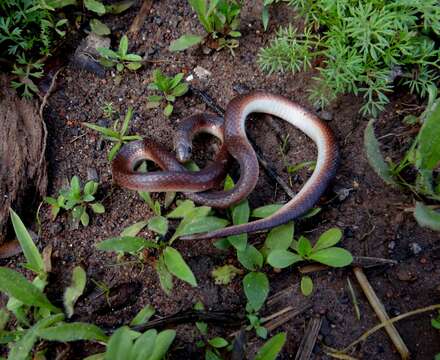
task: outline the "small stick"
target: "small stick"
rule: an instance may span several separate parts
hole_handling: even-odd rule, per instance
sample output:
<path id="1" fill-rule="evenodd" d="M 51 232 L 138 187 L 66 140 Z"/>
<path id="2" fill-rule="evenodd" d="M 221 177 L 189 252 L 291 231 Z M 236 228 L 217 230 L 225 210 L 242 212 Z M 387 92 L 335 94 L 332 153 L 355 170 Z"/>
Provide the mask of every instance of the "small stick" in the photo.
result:
<path id="1" fill-rule="evenodd" d="M 370 268 L 383 265 L 397 265 L 398 263 L 397 261 L 388 259 L 371 257 L 355 256 L 354 258 L 353 256 L 353 261 L 352 265 L 358 267 L 366 268 Z"/>
<path id="2" fill-rule="evenodd" d="M 284 314 L 285 313 L 290 311 L 294 309 L 292 306 L 289 306 L 273 314 L 266 317 L 260 319 L 260 322 L 263 323 L 264 323 L 275 318 Z"/>
<path id="3" fill-rule="evenodd" d="M 300 267 L 298 269 L 301 274 L 305 274 L 310 273 L 322 271 L 330 269 L 330 267 L 326 265 L 315 263 L 316 264 L 311 264 Z"/>
<path id="4" fill-rule="evenodd" d="M 295 357 L 295 360 L 309 360 L 311 356 L 314 347 L 321 327 L 322 322 L 322 318 L 312 318 L 309 322 L 306 329 L 304 336 L 301 342 Z"/>
<path id="5" fill-rule="evenodd" d="M 360 320 L 361 316 L 359 307 L 356 295 L 354 289 L 352 285 L 349 277 L 347 277 L 347 283 L 350 296 L 350 297 L 352 301 L 356 316 L 357 320 Z"/>
<path id="6" fill-rule="evenodd" d="M 353 271 L 362 289 L 374 311 L 382 323 L 389 322 L 390 320 L 383 305 L 366 277 L 362 269 L 358 267 L 354 267 Z M 409 351 L 400 335 L 394 325 L 389 323 L 384 327 L 394 345 L 400 354 L 403 360 L 409 359 Z"/>
<path id="7" fill-rule="evenodd" d="M 144 0 L 140 10 L 139 12 L 133 21 L 128 31 L 130 34 L 137 35 L 137 34 L 140 30 L 147 16 L 150 11 L 152 6 L 153 0 Z"/>
<path id="8" fill-rule="evenodd" d="M 265 326 L 268 331 L 272 331 L 278 327 L 282 325 L 291 319 L 298 316 L 299 315 L 311 308 L 311 305 L 307 305 L 303 307 L 296 311 L 291 311 L 287 312 L 285 316 L 281 317 L 281 319 L 275 319 L 267 323 Z"/>
<path id="9" fill-rule="evenodd" d="M 261 153 L 261 151 L 255 143 L 255 141 L 248 136 L 248 138 L 254 149 L 256 153 L 258 161 L 265 171 L 270 178 L 277 182 L 290 198 L 294 198 L 295 194 L 288 185 L 276 172 L 269 164 L 265 159 Z M 196 88 L 192 86 L 190 86 L 191 91 L 197 96 L 212 110 L 223 117 L 226 111 L 218 105 L 206 92 Z"/>

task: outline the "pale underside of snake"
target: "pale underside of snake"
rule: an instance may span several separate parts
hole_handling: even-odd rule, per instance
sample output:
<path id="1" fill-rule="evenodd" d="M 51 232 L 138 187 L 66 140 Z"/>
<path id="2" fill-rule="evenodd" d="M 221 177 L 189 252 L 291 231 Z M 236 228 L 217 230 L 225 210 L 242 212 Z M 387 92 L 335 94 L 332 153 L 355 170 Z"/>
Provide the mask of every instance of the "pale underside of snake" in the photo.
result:
<path id="1" fill-rule="evenodd" d="M 175 145 L 179 160 L 186 160 L 192 136 L 199 131 L 209 131 L 224 141 L 214 162 L 199 172 L 190 172 L 173 156 L 150 141 L 130 143 L 124 146 L 113 162 L 113 174 L 115 182 L 121 186 L 134 190 L 155 191 L 182 191 L 196 202 L 219 208 L 226 208 L 241 201 L 251 193 L 257 183 L 259 172 L 258 160 L 254 151 L 246 136 L 245 123 L 249 113 L 265 113 L 283 119 L 303 132 L 315 142 L 318 154 L 314 171 L 297 195 L 276 212 L 266 218 L 240 225 L 235 225 L 206 233 L 184 236 L 183 240 L 219 238 L 228 236 L 265 230 L 285 223 L 301 216 L 316 204 L 335 174 L 339 158 L 337 145 L 333 133 L 326 123 L 322 122 L 319 118 L 298 105 L 281 96 L 260 92 L 255 92 L 236 97 L 227 105 L 224 121 L 224 131 L 222 135 L 218 117 L 204 114 L 195 115 L 194 122 L 189 121 L 187 128 L 179 129 L 179 135 L 182 140 Z M 238 163 L 240 168 L 240 177 L 233 189 L 226 191 L 204 191 L 217 185 L 227 173 L 228 152 Z M 134 171 L 136 163 L 146 159 L 154 161 L 165 171 L 143 174 Z M 206 120 L 203 127 L 196 125 L 197 116 L 202 116 Z"/>

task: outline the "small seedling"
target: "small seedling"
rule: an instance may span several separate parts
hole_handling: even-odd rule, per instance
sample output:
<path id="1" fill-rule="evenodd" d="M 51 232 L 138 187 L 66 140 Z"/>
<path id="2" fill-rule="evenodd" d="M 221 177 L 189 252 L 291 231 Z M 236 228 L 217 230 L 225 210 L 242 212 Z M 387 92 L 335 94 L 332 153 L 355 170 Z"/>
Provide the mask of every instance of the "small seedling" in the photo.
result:
<path id="1" fill-rule="evenodd" d="M 141 136 L 137 135 L 126 135 L 129 125 L 133 115 L 133 108 L 129 107 L 124 119 L 124 121 L 120 129 L 118 129 L 118 121 L 115 122 L 112 129 L 104 127 L 89 123 L 82 123 L 87 127 L 91 129 L 99 132 L 103 137 L 105 139 L 115 143 L 108 153 L 108 160 L 112 161 L 124 143 L 136 140 L 142 140 Z"/>
<path id="2" fill-rule="evenodd" d="M 148 89 L 158 91 L 163 95 L 152 95 L 148 97 L 147 108 L 154 108 L 159 107 L 162 101 L 165 100 L 166 104 L 163 112 L 166 117 L 169 117 L 172 113 L 174 108 L 173 104 L 177 97 L 183 96 L 188 90 L 188 85 L 182 82 L 184 74 L 180 73 L 172 77 L 168 77 L 162 74 L 160 70 L 156 69 L 153 73 L 153 82 L 148 85 Z"/>
<path id="3" fill-rule="evenodd" d="M 116 66 L 117 72 L 122 72 L 126 68 L 130 70 L 135 71 L 139 69 L 142 65 L 142 57 L 136 54 L 128 53 L 128 38 L 125 34 L 121 39 L 119 45 L 117 52 L 107 48 L 101 48 L 103 47 L 97 49 L 101 56 L 100 61 L 103 66 L 110 68 Z"/>
<path id="4" fill-rule="evenodd" d="M 26 60 L 24 56 L 18 56 L 17 60 L 17 64 L 14 65 L 12 73 L 18 77 L 18 81 L 13 80 L 11 83 L 12 87 L 17 90 L 22 90 L 22 96 L 29 99 L 32 98 L 33 94 L 38 94 L 39 91 L 38 88 L 33 81 L 33 79 L 38 79 L 42 77 L 44 73 L 43 68 L 45 64 L 41 63 L 33 62 Z"/>
<path id="5" fill-rule="evenodd" d="M 219 50 L 227 47 L 234 55 L 234 48 L 238 47 L 239 43 L 237 39 L 242 35 L 238 30 L 240 22 L 239 18 L 241 9 L 241 3 L 235 0 L 189 0 L 189 3 L 197 14 L 199 20 L 207 33 L 206 38 L 198 35 L 186 34 L 171 43 L 170 48 L 171 51 L 182 51 L 190 47 L 203 42 L 208 46 L 214 49 Z"/>
<path id="6" fill-rule="evenodd" d="M 81 187 L 79 178 L 75 176 L 71 179 L 69 188 L 59 190 L 59 195 L 56 199 L 52 197 L 45 197 L 43 200 L 51 206 L 52 220 L 55 220 L 60 210 L 63 209 L 67 211 L 71 211 L 71 215 L 75 221 L 81 221 L 82 225 L 86 227 L 89 223 L 89 215 L 86 209 L 90 208 L 95 214 L 101 214 L 105 212 L 104 206 L 100 203 L 95 201 L 95 195 L 98 189 L 98 183 L 94 181 L 90 181 L 86 183 L 83 189 Z"/>
<path id="7" fill-rule="evenodd" d="M 232 265 L 227 264 L 213 269 L 211 274 L 213 278 L 216 285 L 227 285 L 238 275 L 242 274 L 244 272 L 240 269 L 239 269 Z"/>
<path id="8" fill-rule="evenodd" d="M 112 121 L 113 117 L 117 112 L 113 107 L 113 103 L 111 102 L 105 102 L 101 109 L 102 111 L 103 117 L 108 119 Z"/>

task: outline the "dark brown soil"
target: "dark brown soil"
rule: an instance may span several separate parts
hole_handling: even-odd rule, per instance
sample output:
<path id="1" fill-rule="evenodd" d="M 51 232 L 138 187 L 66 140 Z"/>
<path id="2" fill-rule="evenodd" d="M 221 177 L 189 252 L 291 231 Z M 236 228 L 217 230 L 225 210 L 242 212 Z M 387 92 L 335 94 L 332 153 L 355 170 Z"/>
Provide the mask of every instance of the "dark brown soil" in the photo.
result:
<path id="1" fill-rule="evenodd" d="M 148 59 L 158 61 L 135 73 L 125 72 L 119 84 L 111 70 L 103 80 L 92 74 L 69 67 L 60 74 L 57 89 L 51 97 L 45 116 L 48 128 L 49 195 L 53 195 L 75 174 L 86 180 L 88 169 L 97 169 L 101 186 L 99 196 L 106 208 L 106 214 L 92 217 L 89 227 L 71 228 L 64 213 L 52 223 L 48 205 L 43 205 L 40 215 L 42 223 L 40 249 L 49 244 L 53 246 L 53 272 L 50 284 L 51 300 L 61 302 L 63 289 L 68 285 L 73 267 L 79 264 L 87 270 L 88 290 L 76 307 L 75 320 L 94 322 L 100 326 L 110 328 L 126 324 L 144 305 L 153 304 L 159 317 L 192 308 L 196 300 L 201 300 L 208 310 L 223 310 L 233 313 L 243 313 L 245 301 L 239 277 L 227 286 L 216 286 L 210 274 L 214 267 L 229 263 L 238 265 L 233 252 L 220 252 L 209 242 L 175 242 L 176 246 L 191 267 L 200 284 L 196 289 L 177 281 L 171 297 L 161 290 L 151 259 L 142 265 L 131 261 L 117 263 L 115 255 L 96 250 L 95 245 L 106 238 L 118 235 L 124 227 L 153 215 L 136 193 L 112 186 L 111 169 L 106 157 L 110 146 L 105 142 L 102 149 L 100 137 L 82 126 L 82 122 L 96 123 L 102 119 L 102 105 L 112 101 L 121 119 L 130 105 L 136 111 L 129 131 L 155 140 L 172 150 L 172 138 L 179 119 L 207 108 L 197 97 L 190 94 L 177 100 L 170 120 L 164 117 L 161 110 L 146 109 L 147 88 L 153 69 L 160 68 L 164 73 L 191 72 L 198 65 L 213 73 L 207 80 L 193 79 L 192 85 L 207 91 L 223 108 L 239 89 L 258 89 L 281 94 L 314 111 L 306 97 L 313 73 L 265 75 L 255 62 L 259 48 L 265 45 L 275 32 L 275 25 L 288 23 L 294 15 L 285 5 L 273 8 L 270 30 L 263 32 L 260 19 L 261 6 L 245 0 L 242 17 L 240 45 L 233 58 L 227 50 L 206 55 L 198 48 L 174 55 L 167 50 L 170 41 L 187 32 L 203 33 L 200 25 L 185 1 L 164 0 L 155 3 L 138 37 L 130 42 L 132 52 L 150 54 Z M 440 260 L 439 235 L 418 227 L 410 212 L 402 212 L 415 203 L 409 194 L 391 189 L 378 178 L 367 163 L 362 146 L 366 121 L 358 113 L 362 100 L 351 95 L 339 98 L 327 111 L 332 115 L 331 126 L 340 145 L 341 165 L 333 185 L 323 203 L 323 210 L 319 215 L 297 224 L 296 234 L 304 234 L 313 240 L 326 229 L 337 226 L 344 230 L 343 246 L 358 256 L 370 256 L 398 260 L 397 266 L 365 271 L 390 317 L 440 302 Z M 267 268 L 272 295 L 291 286 L 291 291 L 276 304 L 263 310 L 262 315 L 269 315 L 286 306 L 300 307 L 307 303 L 312 305 L 310 310 L 281 326 L 274 333 L 285 330 L 289 336 L 280 359 L 294 358 L 308 321 L 312 317 L 322 316 L 323 324 L 313 354 L 313 359 L 328 359 L 323 345 L 339 348 L 346 346 L 376 324 L 378 320 L 362 293 L 350 269 L 319 272 L 312 275 L 316 291 L 308 298 L 302 297 L 298 286 L 300 275 L 296 269 L 276 273 Z M 429 360 L 440 351 L 439 333 L 431 328 L 429 315 L 408 318 L 396 324 L 414 359 Z M 397 134 L 382 140 L 388 155 L 402 154 L 407 146 L 401 121 L 409 105 L 418 104 L 416 99 L 400 91 L 376 124 L 378 135 Z M 248 123 L 249 132 L 280 174 L 287 178 L 279 156 L 280 142 L 267 122 L 259 119 Z M 399 359 L 385 332 L 380 330 L 355 349 L 353 356 L 364 359 Z M 177 336 L 170 359 L 198 359 L 204 356 L 193 343 L 200 337 L 194 325 L 177 326 Z M 280 124 L 289 138 L 288 162 L 292 164 L 314 159 L 316 154 L 312 143 L 305 135 L 286 125 Z M 250 199 L 252 208 L 288 198 L 261 170 L 260 180 Z M 124 33 L 137 13 L 135 8 L 115 20 L 107 19 L 115 33 Z M 361 312 L 361 320 L 357 320 L 347 290 L 348 277 L 354 285 Z M 98 346 L 72 346 L 69 358 L 79 358 L 98 351 Z M 100 294 L 92 279 L 111 286 L 110 307 Z M 238 329 L 211 326 L 211 333 L 226 336 Z M 264 342 L 250 335 L 249 356 Z M 304 170 L 294 183 L 294 190 L 298 190 L 309 174 Z M 1 265 L 15 266 L 22 258 L 0 261 Z M 412 249 L 415 242 L 422 251 L 416 255 Z M 349 193 L 345 199 L 338 198 L 344 191 Z"/>

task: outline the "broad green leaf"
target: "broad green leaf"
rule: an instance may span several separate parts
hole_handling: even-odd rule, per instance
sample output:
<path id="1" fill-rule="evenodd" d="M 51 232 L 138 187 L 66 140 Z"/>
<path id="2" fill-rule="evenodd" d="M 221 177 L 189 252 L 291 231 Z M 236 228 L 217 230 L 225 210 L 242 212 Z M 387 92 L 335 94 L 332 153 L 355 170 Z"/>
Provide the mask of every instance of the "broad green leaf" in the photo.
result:
<path id="1" fill-rule="evenodd" d="M 232 265 L 227 264 L 223 266 L 214 268 L 212 272 L 212 276 L 214 279 L 216 285 L 225 285 L 229 284 L 236 275 L 241 274 L 244 272 Z"/>
<path id="2" fill-rule="evenodd" d="M 188 92 L 189 88 L 187 84 L 186 83 L 182 83 L 180 84 L 179 84 L 174 88 L 172 92 L 173 96 L 178 97 L 182 96 Z"/>
<path id="3" fill-rule="evenodd" d="M 101 36 L 110 35 L 111 31 L 109 27 L 105 24 L 100 21 L 101 20 L 95 19 L 91 19 L 90 21 L 90 25 L 92 32 L 94 32 L 96 34 Z"/>
<path id="4" fill-rule="evenodd" d="M 206 4 L 205 0 L 188 0 L 191 6 L 196 12 L 198 16 L 199 20 L 205 29 L 208 33 L 211 33 L 213 29 L 211 24 L 207 18 L 207 11 Z M 218 2 L 217 0 L 213 0 L 213 1 Z"/>
<path id="5" fill-rule="evenodd" d="M 308 296 L 312 293 L 313 289 L 313 283 L 312 279 L 308 276 L 304 276 L 301 278 L 301 282 L 300 285 L 301 291 L 304 296 Z"/>
<path id="6" fill-rule="evenodd" d="M 148 222 L 148 229 L 157 233 L 163 236 L 168 232 L 168 221 L 165 217 L 161 216 L 157 216 L 150 218 Z"/>
<path id="7" fill-rule="evenodd" d="M 248 223 L 250 214 L 250 209 L 249 204 L 247 199 L 246 199 L 235 205 L 230 209 L 233 225 L 238 225 Z M 230 236 L 226 239 L 239 251 L 244 251 L 246 247 L 247 243 L 247 239 L 248 237 L 246 233 L 232 236 Z M 232 180 L 228 175 L 225 185 L 225 190 L 230 190 L 234 185 Z"/>
<path id="8" fill-rule="evenodd" d="M 131 360 L 145 360 L 149 359 L 153 352 L 155 344 L 157 337 L 157 330 L 153 329 L 150 329 L 143 334 L 137 338 L 132 348 L 129 358 Z"/>
<path id="9" fill-rule="evenodd" d="M 104 251 L 111 251 L 120 252 L 135 253 L 145 248 L 157 248 L 160 246 L 154 242 L 140 237 L 122 236 L 108 239 L 101 242 L 96 245 L 97 249 Z"/>
<path id="10" fill-rule="evenodd" d="M 191 270 L 184 260 L 180 253 L 175 249 L 169 246 L 163 251 L 164 261 L 166 266 L 169 272 L 178 278 L 186 282 L 195 287 L 197 286 L 197 282 Z"/>
<path id="11" fill-rule="evenodd" d="M 12 345 L 8 355 L 8 359 L 13 360 L 29 360 L 29 355 L 38 339 L 38 335 L 39 331 L 56 323 L 63 320 L 63 314 L 57 314 L 44 318 L 40 320 L 33 326 L 25 332 L 24 336 Z"/>
<path id="12" fill-rule="evenodd" d="M 134 225 L 129 226 L 122 231 L 121 233 L 121 237 L 129 236 L 130 237 L 135 237 L 148 223 L 148 221 L 139 221 L 139 222 L 132 224 Z"/>
<path id="13" fill-rule="evenodd" d="M 98 183 L 94 181 L 89 181 L 85 184 L 84 189 L 84 195 L 94 195 L 96 192 L 98 188 Z"/>
<path id="14" fill-rule="evenodd" d="M 123 326 L 118 329 L 113 333 L 108 342 L 105 357 L 106 360 L 118 360 L 127 358 L 127 355 L 130 354 L 133 344 L 133 340 L 137 337 L 134 331 L 130 330 L 128 326 Z"/>
<path id="15" fill-rule="evenodd" d="M 303 236 L 301 236 L 298 241 L 297 248 L 298 253 L 304 258 L 307 258 L 310 254 L 312 252 L 312 248 L 311 244 L 309 240 Z"/>
<path id="16" fill-rule="evenodd" d="M 265 273 L 259 272 L 249 272 L 243 279 L 243 286 L 246 297 L 249 305 L 254 311 L 258 312 L 263 305 L 269 293 L 269 282 L 267 277 Z"/>
<path id="17" fill-rule="evenodd" d="M 72 323 L 61 323 L 55 326 L 48 328 L 42 329 L 38 331 L 38 336 L 46 340 L 53 341 L 66 342 L 83 340 L 96 341 L 101 341 L 105 342 L 108 338 L 105 334 L 100 328 L 93 324 L 77 322 Z"/>
<path id="18" fill-rule="evenodd" d="M 383 181 L 389 185 L 395 186 L 397 184 L 392 176 L 390 169 L 388 165 L 385 161 L 381 153 L 380 149 L 380 145 L 374 134 L 373 119 L 368 122 L 366 129 L 365 127 L 364 136 L 364 149 L 366 153 L 367 159 L 370 165 L 377 174 Z"/>
<path id="19" fill-rule="evenodd" d="M 286 341 L 286 333 L 279 333 L 266 342 L 258 351 L 254 360 L 275 360 L 283 347 Z"/>
<path id="20" fill-rule="evenodd" d="M 118 51 L 119 55 L 123 56 L 124 58 L 127 53 L 128 49 L 128 38 L 125 34 L 120 40 Z"/>
<path id="21" fill-rule="evenodd" d="M 211 212 L 211 208 L 206 206 L 202 206 L 200 207 L 196 207 L 190 210 L 179 224 L 177 228 L 170 241 L 171 243 L 178 237 L 182 235 L 186 228 L 190 226 L 191 223 L 196 222 L 200 220 L 200 218 L 204 218 Z"/>
<path id="22" fill-rule="evenodd" d="M 157 335 L 155 343 L 154 350 L 152 354 L 148 359 L 149 360 L 162 360 L 165 356 L 174 340 L 176 333 L 174 330 L 164 330 Z"/>
<path id="23" fill-rule="evenodd" d="M 204 360 L 222 360 L 222 358 L 218 355 L 209 349 L 206 349 Z M 202 347 L 204 346 L 203 341 L 202 342 L 200 346 Z"/>
<path id="24" fill-rule="evenodd" d="M 258 218 L 263 218 L 267 217 L 271 215 L 280 209 L 285 205 L 282 204 L 269 204 L 271 205 L 267 205 L 254 209 L 252 212 L 251 217 Z"/>
<path id="25" fill-rule="evenodd" d="M 115 14 L 119 14 L 125 11 L 131 7 L 134 3 L 136 1 L 132 0 L 125 0 L 123 1 L 122 1 L 110 4 L 105 6 L 106 12 L 106 13 Z"/>
<path id="26" fill-rule="evenodd" d="M 221 337 L 215 337 L 209 340 L 208 341 L 208 342 L 212 347 L 217 348 L 223 348 L 229 345 L 228 341 Z"/>
<path id="27" fill-rule="evenodd" d="M 119 55 L 114 51 L 108 48 L 102 47 L 98 47 L 97 50 L 101 57 L 100 62 L 103 66 L 107 67 L 111 67 L 115 65 L 115 61 L 119 59 Z"/>
<path id="28" fill-rule="evenodd" d="M 34 285 L 29 282 L 24 276 L 17 272 L 8 268 L 0 267 L 0 291 L 6 293 L 10 297 L 12 297 L 27 305 L 45 308 L 56 313 L 61 311 L 50 303 L 46 296 Z"/>
<path id="29" fill-rule="evenodd" d="M 209 216 L 195 219 L 191 222 L 185 225 L 178 235 L 180 236 L 188 235 L 207 232 L 223 228 L 228 224 L 228 220 L 219 218 L 212 216 Z"/>
<path id="30" fill-rule="evenodd" d="M 172 79 L 170 85 L 171 88 L 175 88 L 182 80 L 184 76 L 184 73 L 177 73 Z"/>
<path id="31" fill-rule="evenodd" d="M 145 323 L 154 315 L 155 311 L 154 307 L 150 304 L 146 306 L 132 319 L 131 323 L 130 321 L 130 326 L 140 325 Z"/>
<path id="32" fill-rule="evenodd" d="M 10 208 L 9 210 L 11 219 L 14 229 L 16 235 L 25 256 L 27 261 L 27 266 L 35 272 L 38 273 L 44 273 L 44 263 L 42 258 L 29 233 L 21 220 L 17 214 Z"/>
<path id="33" fill-rule="evenodd" d="M 165 108 L 164 111 L 164 115 L 167 117 L 169 117 L 173 111 L 173 107 L 174 108 L 172 104 L 168 103 Z"/>
<path id="34" fill-rule="evenodd" d="M 350 252 L 344 249 L 336 247 L 330 247 L 332 248 L 323 249 L 312 253 L 309 258 L 312 260 L 316 261 L 329 266 L 336 267 L 343 267 L 348 265 L 352 263 L 353 258 Z"/>
<path id="35" fill-rule="evenodd" d="M 420 226 L 428 228 L 435 231 L 440 231 L 440 213 L 428 207 L 420 202 L 416 202 L 416 204 L 414 212 L 414 216 L 417 222 Z"/>
<path id="36" fill-rule="evenodd" d="M 135 71 L 142 67 L 142 63 L 135 61 L 140 61 L 138 60 L 133 60 L 139 55 L 129 54 L 127 55 L 126 56 L 126 60 L 131 62 L 125 64 L 126 68 L 127 68 L 132 71 Z"/>
<path id="37" fill-rule="evenodd" d="M 163 255 L 160 255 L 158 260 L 155 265 L 156 271 L 159 277 L 159 279 L 161 287 L 167 295 L 170 295 L 173 287 L 173 282 L 171 273 L 168 270 L 165 264 Z"/>
<path id="38" fill-rule="evenodd" d="M 76 266 L 73 271 L 72 276 L 72 282 L 70 286 L 65 289 L 64 296 L 64 305 L 68 319 L 72 316 L 74 312 L 74 306 L 79 297 L 82 295 L 85 288 L 86 282 L 86 273 L 80 266 Z"/>
<path id="39" fill-rule="evenodd" d="M 416 166 L 420 169 L 425 169 L 434 170 L 439 165 L 440 161 L 440 99 L 438 99 L 432 107 L 433 110 L 429 112 L 428 116 L 426 117 L 417 137 L 416 158 Z"/>
<path id="40" fill-rule="evenodd" d="M 90 219 L 88 213 L 84 210 L 86 209 L 84 209 L 81 214 L 80 219 L 81 222 L 84 227 L 88 226 L 89 222 Z"/>
<path id="41" fill-rule="evenodd" d="M 321 235 L 316 243 L 313 248 L 313 251 L 316 251 L 334 246 L 336 244 L 340 241 L 342 237 L 342 233 L 340 229 L 338 228 L 331 228 L 325 232 Z"/>
<path id="42" fill-rule="evenodd" d="M 263 257 L 261 253 L 252 245 L 248 244 L 245 250 L 243 251 L 237 251 L 237 257 L 242 266 L 249 270 L 253 271 L 258 269 L 262 267 L 263 263 Z"/>
<path id="43" fill-rule="evenodd" d="M 264 244 L 267 249 L 271 250 L 276 250 L 278 249 L 285 250 L 289 248 L 292 242 L 294 233 L 294 224 L 291 220 L 289 223 L 275 227 L 269 233 L 266 239 Z"/>
<path id="44" fill-rule="evenodd" d="M 269 10 L 267 6 L 264 6 L 262 12 L 262 19 L 263 27 L 264 31 L 266 31 L 268 26 L 270 14 L 269 16 Z"/>
<path id="45" fill-rule="evenodd" d="M 176 207 L 176 208 L 167 215 L 167 218 L 175 219 L 176 218 L 183 218 L 187 216 L 195 207 L 195 203 L 190 200 L 186 200 L 182 202 Z"/>
<path id="46" fill-rule="evenodd" d="M 272 267 L 277 268 L 284 268 L 289 266 L 297 262 L 302 261 L 302 257 L 296 254 L 286 250 L 280 250 L 282 249 L 278 250 L 275 250 L 270 252 L 267 258 L 267 261 Z"/>
<path id="47" fill-rule="evenodd" d="M 105 209 L 103 205 L 99 203 L 93 203 L 89 205 L 91 206 L 93 212 L 97 214 L 100 214 L 105 213 Z"/>
<path id="48" fill-rule="evenodd" d="M 99 1 L 95 0 L 84 0 L 84 6 L 89 10 L 96 13 L 101 16 L 101 15 L 105 14 L 106 10 L 104 5 Z"/>

